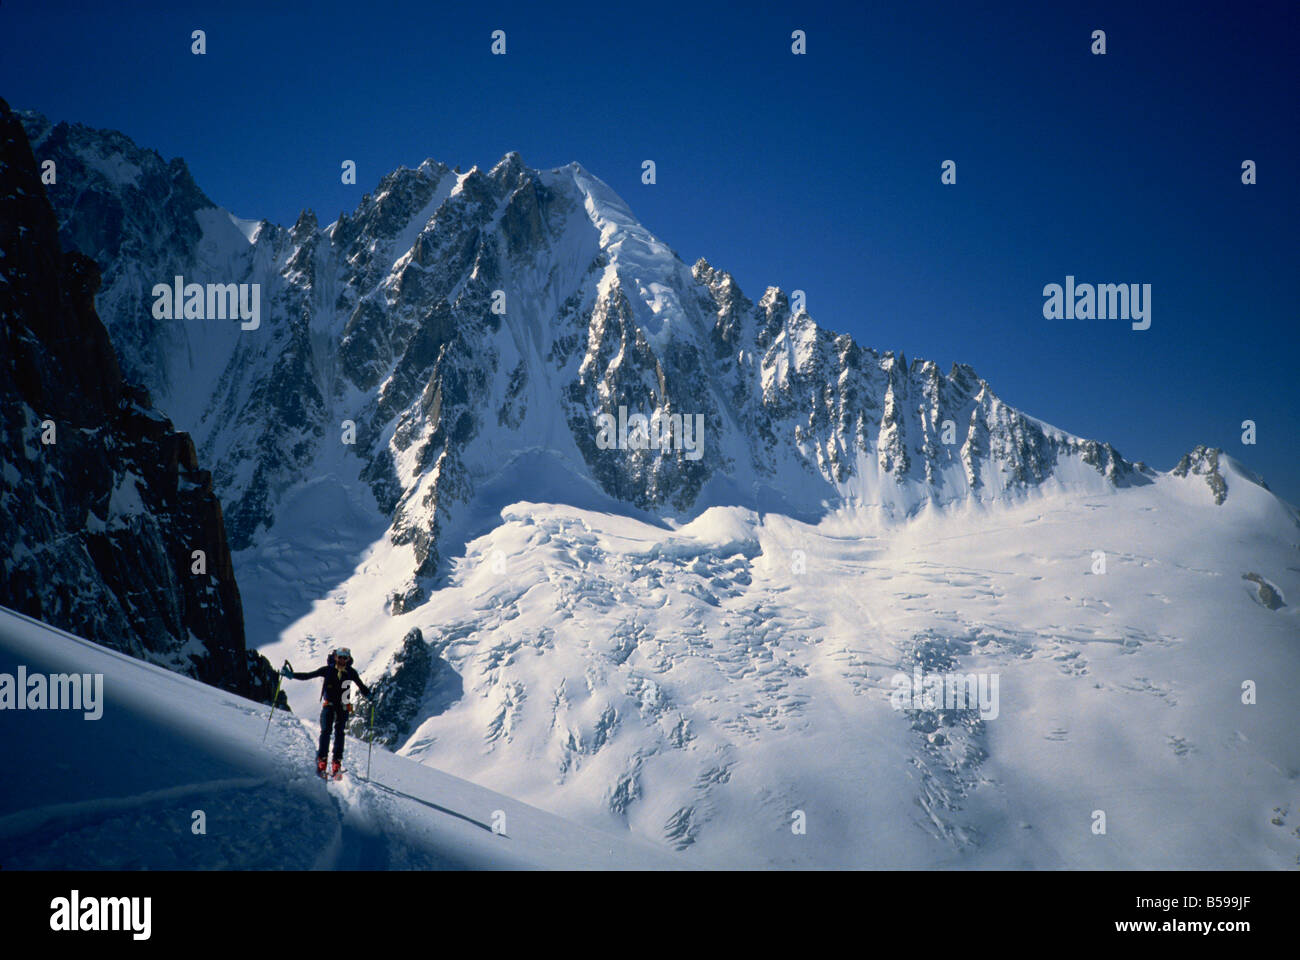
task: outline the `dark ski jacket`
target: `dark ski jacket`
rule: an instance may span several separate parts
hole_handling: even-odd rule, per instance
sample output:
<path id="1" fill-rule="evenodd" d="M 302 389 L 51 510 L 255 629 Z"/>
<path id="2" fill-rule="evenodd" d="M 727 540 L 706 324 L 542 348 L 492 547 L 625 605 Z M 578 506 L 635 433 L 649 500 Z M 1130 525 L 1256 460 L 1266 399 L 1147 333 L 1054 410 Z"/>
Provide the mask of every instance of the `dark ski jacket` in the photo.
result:
<path id="1" fill-rule="evenodd" d="M 349 678 L 368 699 L 371 693 L 351 664 L 342 670 L 337 667 L 332 657 L 326 665 L 314 671 L 304 673 L 292 672 L 292 679 L 302 680 L 320 677 L 324 678 L 321 697 L 326 706 L 339 704 L 342 700 L 342 683 Z"/>

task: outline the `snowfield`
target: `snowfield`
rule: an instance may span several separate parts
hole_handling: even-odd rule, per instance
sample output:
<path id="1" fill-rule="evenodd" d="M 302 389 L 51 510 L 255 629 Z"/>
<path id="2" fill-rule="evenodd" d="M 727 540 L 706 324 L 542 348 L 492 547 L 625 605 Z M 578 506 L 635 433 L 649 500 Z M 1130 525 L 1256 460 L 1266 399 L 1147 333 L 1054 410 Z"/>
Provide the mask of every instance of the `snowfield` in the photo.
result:
<path id="1" fill-rule="evenodd" d="M 398 752 L 594 829 L 633 833 L 693 864 L 738 867 L 1292 868 L 1300 861 L 1300 620 L 1300 534 L 1293 509 L 1230 470 L 1228 502 L 1217 508 L 1203 478 L 1163 475 L 1153 484 L 1091 496 L 1052 491 L 1017 503 L 928 510 L 901 524 L 870 508 L 836 511 L 816 525 L 736 507 L 713 507 L 679 528 L 595 502 L 575 477 L 566 485 L 581 506 L 510 499 L 520 489 L 566 490 L 565 476 L 544 476 L 542 458 L 506 466 L 476 523 L 487 531 L 469 541 L 448 582 L 425 606 L 399 617 L 385 613 L 384 592 L 410 559 L 384 539 L 361 487 L 325 477 L 297 489 L 281 523 L 237 561 L 251 637 L 267 656 L 308 670 L 336 643 L 351 645 L 364 677 L 375 679 L 413 626 L 434 644 L 437 660 L 417 722 Z M 997 717 L 966 712 L 894 710 L 892 679 L 916 668 L 998 676 Z M 317 691 L 305 682 L 288 687 L 294 711 L 310 715 Z M 1270 610 L 1250 572 L 1274 585 L 1286 604 Z M 1245 682 L 1255 684 L 1257 703 L 1242 703 Z M 791 830 L 801 810 L 806 833 Z"/>

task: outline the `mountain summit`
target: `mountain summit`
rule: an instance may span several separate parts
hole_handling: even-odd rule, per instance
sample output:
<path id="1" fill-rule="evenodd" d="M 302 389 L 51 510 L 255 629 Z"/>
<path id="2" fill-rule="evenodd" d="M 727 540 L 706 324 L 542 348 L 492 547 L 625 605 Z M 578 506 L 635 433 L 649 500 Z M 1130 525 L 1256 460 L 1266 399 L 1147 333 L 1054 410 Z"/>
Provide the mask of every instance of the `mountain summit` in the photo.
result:
<path id="1" fill-rule="evenodd" d="M 118 134 L 23 115 L 39 154 L 56 160 L 62 176 L 51 190 L 67 244 L 108 262 L 99 304 L 129 375 L 148 386 L 161 407 L 194 435 L 226 506 L 231 543 L 242 549 L 275 523 L 281 495 L 355 424 L 348 451 L 391 525 L 393 542 L 413 545 L 414 560 L 401 610 L 416 602 L 436 579 L 464 507 L 523 458 L 541 455 L 574 484 L 657 516 L 695 517 L 710 506 L 734 504 L 810 517 L 849 505 L 907 517 L 928 504 L 1015 499 L 1046 484 L 1094 491 L 1151 481 L 1105 442 L 1080 439 L 1009 408 L 973 370 L 879 353 L 820 326 L 774 286 L 752 302 L 729 274 L 701 260 L 690 268 L 639 223 L 619 196 L 578 164 L 539 172 L 509 152 L 493 168 L 458 174 L 433 160 L 386 175 L 353 212 L 324 227 L 306 210 L 291 229 L 237 218 L 208 202 L 178 159 L 167 163 Z M 148 291 L 177 277 L 201 284 L 259 284 L 265 318 L 254 332 L 221 321 L 155 319 Z M 637 417 L 672 423 L 703 417 L 697 450 L 645 448 Z M 600 442 L 601 415 L 634 427 L 611 449 Z"/>

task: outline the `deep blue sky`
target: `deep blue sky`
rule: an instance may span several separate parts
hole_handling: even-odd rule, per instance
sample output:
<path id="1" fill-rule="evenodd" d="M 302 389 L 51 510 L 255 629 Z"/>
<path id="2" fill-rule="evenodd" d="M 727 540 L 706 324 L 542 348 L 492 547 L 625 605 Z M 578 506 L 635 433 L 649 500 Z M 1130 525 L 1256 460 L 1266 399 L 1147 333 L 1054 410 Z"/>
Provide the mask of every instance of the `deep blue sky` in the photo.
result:
<path id="1" fill-rule="evenodd" d="M 0 92 L 13 106 L 123 132 L 166 157 L 183 156 L 207 195 L 237 214 L 289 223 L 307 206 L 328 223 L 391 169 L 432 157 L 450 164 L 489 166 L 510 148 L 538 168 L 578 160 L 622 195 L 644 223 L 689 263 L 700 256 L 731 272 L 752 299 L 770 284 L 806 290 L 813 318 L 868 345 L 940 362 L 970 362 L 1007 402 L 1073 433 L 1114 443 L 1124 455 L 1166 469 L 1198 441 L 1224 447 L 1292 502 L 1300 502 L 1300 335 L 1297 331 L 1297 4 L 1095 3 L 782 4 L 742 13 L 701 3 L 421 4 L 315 3 L 296 13 L 271 11 L 272 4 L 214 3 L 179 12 L 159 3 L 129 7 L 9 0 L 0 7 Z M 1153 327 L 1136 333 L 1124 321 L 1043 320 L 1041 288 L 1069 273 L 1081 281 L 1153 284 Z M 358 186 L 345 188 L 338 178 L 342 159 L 358 161 Z M 1242 447 L 1239 424 L 1248 417 L 1258 424 L 1258 446 Z M 507 30 L 508 55 L 490 56 L 490 32 Z M 207 56 L 190 55 L 190 31 L 207 30 Z M 1090 55 L 1090 33 L 1107 30 L 1108 55 Z M 940 185 L 940 163 L 958 161 L 957 186 Z M 792 56 L 790 32 L 807 31 L 808 55 Z M 1257 161 L 1259 184 L 1241 185 L 1240 163 Z M 640 184 L 643 159 L 658 162 L 658 184 Z"/>

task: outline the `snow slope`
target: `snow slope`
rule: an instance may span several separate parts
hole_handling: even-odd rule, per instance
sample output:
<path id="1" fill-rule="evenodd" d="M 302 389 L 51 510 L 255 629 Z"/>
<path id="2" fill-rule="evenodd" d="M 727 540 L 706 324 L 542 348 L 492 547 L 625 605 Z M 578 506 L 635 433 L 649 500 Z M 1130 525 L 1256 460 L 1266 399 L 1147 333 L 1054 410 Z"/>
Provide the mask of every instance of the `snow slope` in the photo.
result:
<path id="1" fill-rule="evenodd" d="M 79 711 L 4 711 L 6 775 L 0 790 L 0 862 L 5 869 L 258 868 L 321 869 L 356 868 L 673 868 L 688 864 L 631 837 L 589 830 L 378 748 L 373 755 L 372 781 L 364 781 L 365 745 L 352 742 L 344 762 L 358 776 L 328 785 L 315 776 L 310 720 L 279 711 L 263 744 L 268 712 L 264 706 L 77 638 L 0 607 L 0 672 L 14 675 L 20 663 L 31 673 L 103 673 L 106 702 L 102 718 L 87 721 Z M 206 814 L 206 834 L 191 831 L 196 809 Z M 491 830 L 498 810 L 504 812 L 504 835 Z"/>
<path id="2" fill-rule="evenodd" d="M 677 530 L 579 494 L 551 502 L 507 501 L 426 605 L 396 618 L 384 612 L 381 597 L 405 559 L 383 538 L 337 564 L 354 570 L 323 596 L 307 574 L 321 544 L 362 543 L 340 509 L 305 510 L 316 523 L 279 523 L 262 545 L 239 556 L 248 620 L 267 624 L 260 649 L 303 670 L 336 643 L 350 644 L 365 676 L 375 679 L 413 626 L 432 642 L 437 661 L 417 722 L 399 752 L 594 828 L 631 831 L 697 862 L 739 867 L 1286 868 L 1300 863 L 1300 631 L 1300 532 L 1293 509 L 1230 471 L 1227 503 L 1213 508 L 1211 489 L 1194 475 L 1087 497 L 1056 490 L 1019 503 L 930 509 L 907 523 L 884 523 L 874 511 L 841 512 L 815 525 L 737 508 L 715 508 Z M 891 707 L 892 679 L 915 667 L 998 675 L 999 715 L 981 720 L 961 711 L 902 712 Z M 533 459 L 518 484 L 555 492 L 564 486 Z M 288 691 L 295 710 L 308 711 L 316 691 L 297 684 Z M 1251 573 L 1274 585 L 1285 605 L 1268 608 Z M 1256 683 L 1258 703 L 1242 703 L 1242 682 Z M 806 814 L 807 834 L 790 831 L 797 809 Z M 320 481 L 298 495 L 324 504 Z M 1098 809 L 1108 817 L 1105 835 L 1091 832 Z M 1095 573 L 1095 551 L 1105 552 L 1105 573 Z"/>

